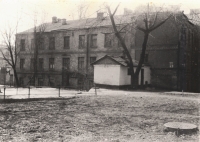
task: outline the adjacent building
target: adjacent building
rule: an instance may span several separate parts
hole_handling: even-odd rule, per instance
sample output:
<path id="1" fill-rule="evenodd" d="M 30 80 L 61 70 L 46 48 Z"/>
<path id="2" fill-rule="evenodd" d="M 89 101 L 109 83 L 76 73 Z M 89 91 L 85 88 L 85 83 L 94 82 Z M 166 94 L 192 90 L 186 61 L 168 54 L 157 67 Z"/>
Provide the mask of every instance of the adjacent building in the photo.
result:
<path id="1" fill-rule="evenodd" d="M 14 85 L 14 82 L 13 71 L 11 67 L 7 62 L 8 61 L 5 61 L 2 54 L 1 53 L 0 51 L 0 84 L 3 85 Z M 5 45 L 0 45 L 0 49 L 4 54 L 6 56 L 9 58 L 9 55 L 6 49 Z"/>
<path id="2" fill-rule="evenodd" d="M 166 89 L 183 91 L 198 92 L 199 87 L 198 85 L 199 83 L 197 75 L 198 75 L 198 55 L 199 45 L 198 41 L 199 41 L 198 35 L 197 28 L 193 23 L 191 23 L 187 16 L 182 13 L 179 13 L 172 17 L 161 26 L 150 34 L 147 50 L 146 51 L 145 62 L 148 62 L 151 68 L 151 82 L 153 86 L 162 88 Z M 135 37 L 136 43 L 134 48 L 135 50 L 135 55 L 137 61 L 140 56 L 143 37 L 142 33 L 138 30 L 136 33 L 136 39 Z"/>

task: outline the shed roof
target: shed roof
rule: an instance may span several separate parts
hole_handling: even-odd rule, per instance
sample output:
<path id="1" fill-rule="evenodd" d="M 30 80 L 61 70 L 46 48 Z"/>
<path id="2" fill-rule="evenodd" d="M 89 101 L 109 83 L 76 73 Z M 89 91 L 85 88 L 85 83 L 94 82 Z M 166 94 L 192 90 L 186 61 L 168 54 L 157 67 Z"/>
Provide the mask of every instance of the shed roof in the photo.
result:
<path id="1" fill-rule="evenodd" d="M 122 66 L 128 66 L 128 61 L 125 59 L 121 57 L 117 56 L 112 56 L 106 55 L 102 57 L 91 64 L 92 65 L 98 64 L 99 62 L 107 58 L 108 59 L 109 59 Z M 133 65 L 136 66 L 138 65 L 138 61 L 134 60 L 133 61 Z"/>

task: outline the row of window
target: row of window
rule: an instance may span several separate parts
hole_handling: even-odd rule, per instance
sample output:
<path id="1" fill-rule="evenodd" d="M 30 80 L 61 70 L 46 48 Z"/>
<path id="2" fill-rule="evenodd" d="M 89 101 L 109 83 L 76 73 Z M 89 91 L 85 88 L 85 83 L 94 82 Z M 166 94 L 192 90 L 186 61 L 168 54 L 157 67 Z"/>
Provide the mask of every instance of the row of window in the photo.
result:
<path id="1" fill-rule="evenodd" d="M 105 33 L 105 39 L 104 46 L 107 47 L 112 47 L 114 42 L 113 34 L 109 33 Z M 33 38 L 31 41 L 31 49 L 33 49 L 35 44 L 37 45 L 38 49 L 40 49 L 40 50 L 44 49 L 44 38 L 41 38 L 37 41 L 36 42 Z M 97 48 L 97 34 L 94 34 L 90 35 L 90 41 L 89 41 L 91 49 L 92 48 Z M 85 42 L 86 40 L 85 35 L 79 35 L 79 48 L 82 49 L 86 47 L 86 42 Z M 63 40 L 64 42 L 64 49 L 70 49 L 70 36 L 65 36 Z M 49 50 L 55 50 L 55 37 L 49 37 Z M 20 49 L 21 51 L 25 51 L 25 39 L 21 39 L 20 45 Z M 125 34 L 123 32 L 122 35 L 123 39 L 125 38 Z M 118 42 L 118 46 L 121 46 L 120 42 Z"/>
<path id="2" fill-rule="evenodd" d="M 65 70 L 69 70 L 70 68 L 70 58 L 63 58 L 62 61 L 62 68 Z M 78 57 L 78 69 L 81 70 L 79 69 L 84 69 L 84 62 L 85 64 L 84 60 L 85 61 L 84 57 Z M 44 60 L 43 58 L 39 58 L 38 61 L 38 70 L 43 70 L 44 68 Z M 53 58 L 49 58 L 49 70 L 54 70 L 55 64 L 55 59 Z M 20 61 L 20 67 L 21 71 L 23 69 L 25 69 L 25 59 L 21 58 Z M 34 59 L 32 58 L 30 62 L 30 70 L 33 70 L 34 68 Z M 96 57 L 90 57 L 90 64 L 96 61 Z"/>

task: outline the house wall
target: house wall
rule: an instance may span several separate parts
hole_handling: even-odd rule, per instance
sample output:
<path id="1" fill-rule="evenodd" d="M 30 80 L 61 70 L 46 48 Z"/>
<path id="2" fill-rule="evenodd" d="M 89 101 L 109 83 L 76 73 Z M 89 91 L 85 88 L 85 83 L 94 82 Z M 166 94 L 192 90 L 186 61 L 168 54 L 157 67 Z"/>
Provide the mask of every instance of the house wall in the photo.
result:
<path id="1" fill-rule="evenodd" d="M 54 80 L 54 86 L 62 85 L 62 72 L 63 74 L 62 65 L 62 58 L 70 58 L 70 72 L 79 72 L 86 75 L 86 73 L 90 81 L 94 80 L 93 79 L 93 68 L 90 64 L 90 57 L 96 57 L 97 60 L 105 55 L 114 55 L 118 56 L 122 54 L 122 48 L 118 46 L 117 38 L 113 37 L 114 42 L 112 47 L 105 47 L 104 45 L 105 37 L 105 33 L 112 33 L 112 27 L 100 27 L 91 29 L 87 30 L 85 29 L 80 29 L 68 31 L 57 31 L 46 33 L 45 32 L 43 36 L 44 40 L 44 50 L 38 50 L 38 58 L 44 58 L 44 71 L 38 71 L 38 75 L 43 77 L 43 82 L 44 86 L 49 86 L 49 78 L 57 78 L 51 80 Z M 30 60 L 34 57 L 33 50 L 31 50 L 31 40 L 34 36 L 30 32 L 29 34 L 25 33 L 26 34 L 17 34 L 17 43 L 18 51 L 20 48 L 20 40 L 25 38 L 25 47 L 26 47 L 25 51 L 20 51 L 19 58 L 17 64 L 17 71 L 19 75 L 24 81 L 24 85 L 28 85 L 30 79 L 33 75 L 34 71 L 30 69 Z M 91 48 L 89 42 L 87 45 L 87 35 L 91 34 L 97 34 L 97 48 Z M 128 36 L 125 41 L 134 59 L 135 53 L 131 47 L 132 37 Z M 77 76 L 70 77 L 69 82 L 69 87 L 77 87 L 78 80 Z M 86 47 L 83 49 L 79 49 L 79 35 L 85 35 L 85 43 Z M 70 49 L 64 49 L 64 36 L 70 36 Z M 49 37 L 55 37 L 55 50 L 49 50 Z M 83 70 L 79 71 L 78 68 L 78 57 L 84 57 L 84 66 Z M 55 68 L 52 72 L 49 69 L 49 58 L 54 58 Z M 25 59 L 25 67 L 22 71 L 20 68 L 20 61 L 21 57 Z M 88 70 L 87 68 L 88 65 Z"/>
<path id="2" fill-rule="evenodd" d="M 157 29 L 150 33 L 149 37 L 148 44 L 146 51 L 146 54 L 148 54 L 148 64 L 151 68 L 151 77 L 152 86 L 174 90 L 196 91 L 198 87 L 197 86 L 198 82 L 194 79 L 197 73 L 197 67 L 193 66 L 197 63 L 196 53 L 195 48 L 200 46 L 194 43 L 194 39 L 196 38 L 193 34 L 195 31 L 195 27 L 186 20 L 184 21 L 185 17 L 180 15 L 179 17 L 175 17 L 180 20 L 178 21 L 172 18 L 165 23 Z M 137 30 L 136 34 L 136 38 L 135 55 L 137 61 L 140 57 L 143 38 L 143 33 Z M 170 66 L 170 62 L 173 62 L 173 66 Z"/>
<path id="3" fill-rule="evenodd" d="M 147 84 L 151 84 L 151 74 L 150 67 L 142 67 L 143 70 L 144 68 L 144 86 L 146 81 Z M 140 70 L 139 76 L 139 80 L 138 81 L 139 85 L 141 85 L 141 72 Z M 137 68 L 133 69 L 136 70 L 136 69 Z"/>
<path id="4" fill-rule="evenodd" d="M 120 65 L 94 65 L 94 83 L 99 84 L 109 85 L 113 85 L 117 86 L 121 85 L 120 82 Z"/>
<path id="5" fill-rule="evenodd" d="M 120 81 L 119 85 L 130 85 L 131 83 L 131 77 L 132 76 L 128 75 L 128 68 L 123 66 L 120 66 L 120 74 L 119 78 L 120 76 Z"/>

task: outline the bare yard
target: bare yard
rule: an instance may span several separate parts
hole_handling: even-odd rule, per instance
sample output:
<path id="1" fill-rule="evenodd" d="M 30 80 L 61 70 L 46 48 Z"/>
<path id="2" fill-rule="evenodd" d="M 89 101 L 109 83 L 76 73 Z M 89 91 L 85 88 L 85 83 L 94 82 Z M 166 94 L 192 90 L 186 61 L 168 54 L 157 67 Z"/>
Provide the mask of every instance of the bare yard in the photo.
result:
<path id="1" fill-rule="evenodd" d="M 172 133 L 165 133 L 163 124 L 168 122 L 175 121 L 193 123 L 199 126 L 199 104 L 196 100 L 182 99 L 170 97 L 157 97 L 144 96 L 138 97 L 131 95 L 105 95 L 103 96 L 78 96 L 73 98 L 49 99 L 16 100 L 5 103 L 1 102 L 0 107 L 0 141 L 25 142 L 41 141 L 44 142 L 60 142 L 64 141 L 81 142 L 92 142 L 97 141 L 102 142 L 106 141 L 110 142 L 135 142 L 142 141 L 151 142 L 155 141 L 159 142 L 180 141 L 194 141 L 199 142 L 199 133 L 191 135 L 184 135 L 177 137 Z"/>

